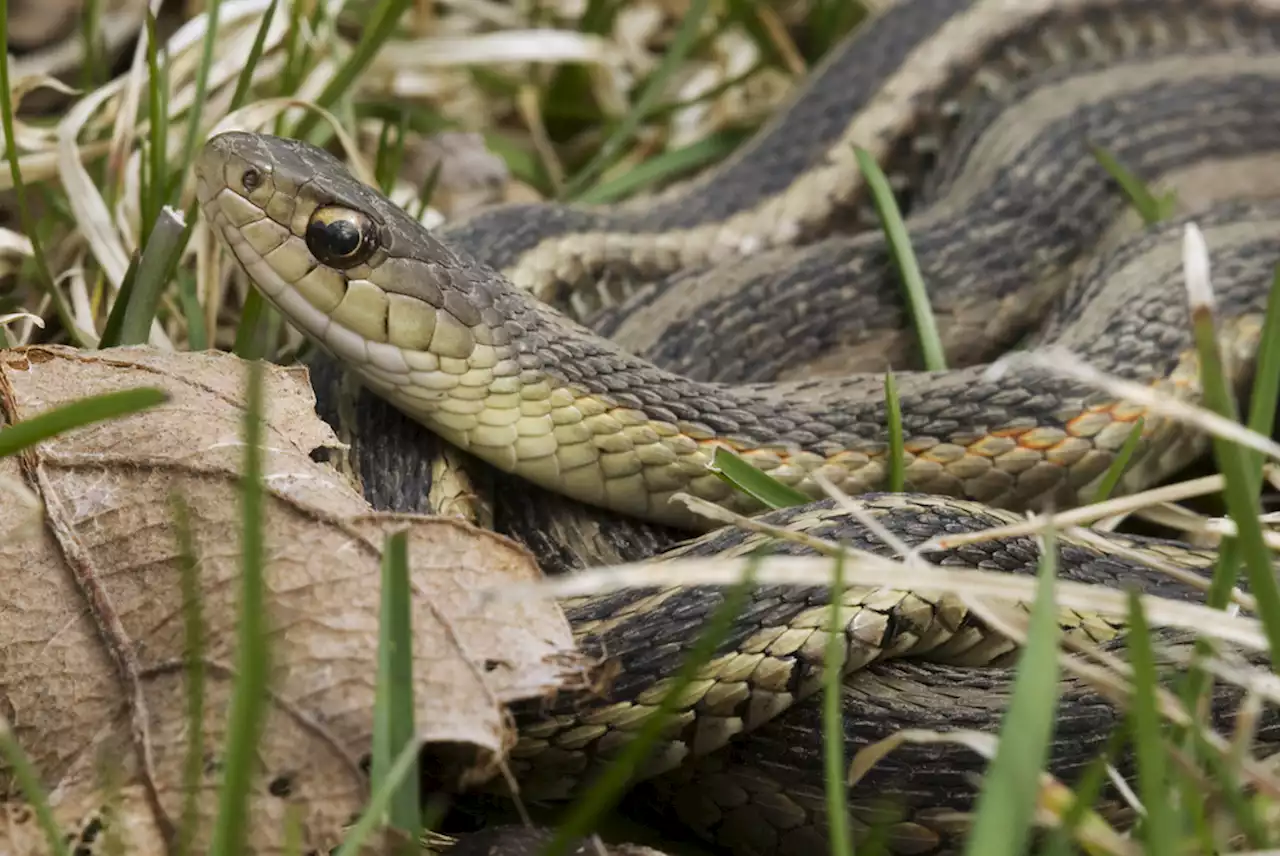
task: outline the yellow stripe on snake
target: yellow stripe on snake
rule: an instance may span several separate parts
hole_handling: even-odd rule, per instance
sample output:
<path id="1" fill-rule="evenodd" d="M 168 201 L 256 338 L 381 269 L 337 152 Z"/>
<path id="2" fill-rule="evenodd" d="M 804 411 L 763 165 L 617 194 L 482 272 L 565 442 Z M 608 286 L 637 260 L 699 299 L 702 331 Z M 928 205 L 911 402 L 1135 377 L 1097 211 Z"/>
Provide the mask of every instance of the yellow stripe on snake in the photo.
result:
<path id="1" fill-rule="evenodd" d="M 1199 396 L 1180 257 L 1183 221 L 1194 218 L 1211 250 L 1222 346 L 1238 383 L 1250 378 L 1267 291 L 1280 249 L 1280 0 L 971 0 L 897 0 L 831 54 L 789 106 L 726 164 L 663 194 L 614 206 L 509 205 L 430 232 L 323 152 L 299 142 L 234 131 L 211 139 L 196 164 L 202 211 L 265 298 L 332 356 L 312 364 L 323 407 L 335 372 L 351 371 L 367 387 L 344 418 L 357 426 L 352 463 L 377 507 L 422 509 L 438 462 L 432 434 L 490 465 L 500 527 L 528 543 L 549 571 L 623 559 L 805 550 L 726 528 L 665 549 L 710 525 L 670 498 L 683 491 L 748 514 L 761 510 L 705 469 L 717 444 L 816 499 L 820 472 L 906 543 L 1006 523 L 1027 508 L 1061 507 L 1085 500 L 1140 416 L 1146 429 L 1124 482 L 1130 491 L 1169 477 L 1206 449 L 1206 436 L 1059 375 L 1020 364 L 993 378 L 986 363 L 1014 346 L 1067 348 L 1099 369 L 1188 400 Z M 706 838 L 744 855 L 826 852 L 817 686 L 822 664 L 827 589 L 760 586 L 655 752 L 652 788 Z M 902 727 L 997 728 L 1010 692 L 1009 647 L 957 605 L 893 589 L 846 592 L 845 755 Z M 522 739 L 512 758 L 525 797 L 561 798 L 577 793 L 635 730 L 724 593 L 712 586 L 580 598 L 564 606 L 584 647 L 607 656 L 617 675 L 596 697 L 565 697 L 519 713 Z M 919 747 L 893 755 L 850 793 L 850 816 L 861 834 L 879 800 L 897 801 L 888 843 L 901 854 L 955 849 L 983 762 L 959 748 Z M 852 148 L 868 148 L 896 182 L 951 366 L 946 372 L 912 371 L 916 344 L 885 241 L 876 227 Z M 1151 569 L 1150 558 L 1204 574 L 1215 555 L 1174 541 L 1101 533 L 1092 541 L 1062 540 L 1061 575 L 1188 599 L 1201 595 Z M 1069 780 L 1099 751 L 1118 716 L 1083 684 L 1065 681 L 1050 769 Z M 1091 148 L 1101 146 L 1148 183 L 1176 191 L 1184 219 L 1145 229 Z M 768 516 L 775 523 L 885 554 L 890 550 L 841 508 L 822 500 Z M 1009 538 L 928 556 L 948 564 L 1034 574 L 1039 549 L 1032 538 Z M 887 438 L 882 371 L 897 368 L 911 495 L 885 495 Z M 1230 728 L 1230 691 L 1218 689 L 1219 726 Z M 1265 717 L 1261 737 L 1274 741 L 1276 721 Z"/>

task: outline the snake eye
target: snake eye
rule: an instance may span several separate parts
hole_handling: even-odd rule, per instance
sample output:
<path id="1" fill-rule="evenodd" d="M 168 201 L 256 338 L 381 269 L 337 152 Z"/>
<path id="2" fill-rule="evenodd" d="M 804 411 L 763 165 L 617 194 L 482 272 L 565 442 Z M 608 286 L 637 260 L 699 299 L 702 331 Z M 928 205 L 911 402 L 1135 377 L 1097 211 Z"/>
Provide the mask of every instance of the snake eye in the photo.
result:
<path id="1" fill-rule="evenodd" d="M 369 217 L 355 210 L 338 206 L 327 206 L 319 209 L 313 214 L 306 229 L 305 239 L 310 252 L 322 263 L 338 269 L 347 269 L 361 264 L 367 260 L 377 248 L 378 242 L 374 223 Z"/>
<path id="2" fill-rule="evenodd" d="M 241 180 L 242 186 L 246 192 L 251 192 L 261 185 L 262 179 L 261 171 L 253 167 L 249 167 L 242 173 Z"/>

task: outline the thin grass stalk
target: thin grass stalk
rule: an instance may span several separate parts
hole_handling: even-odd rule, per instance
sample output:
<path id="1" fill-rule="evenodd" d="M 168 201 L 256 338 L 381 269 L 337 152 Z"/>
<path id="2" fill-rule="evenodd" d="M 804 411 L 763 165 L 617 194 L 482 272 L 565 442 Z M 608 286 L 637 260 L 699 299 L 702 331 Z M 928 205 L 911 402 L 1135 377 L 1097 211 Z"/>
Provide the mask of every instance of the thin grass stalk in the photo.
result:
<path id="1" fill-rule="evenodd" d="M 710 135 L 690 145 L 662 153 L 647 159 L 622 175 L 596 184 L 576 197 L 576 201 L 586 204 L 601 204 L 626 198 L 639 191 L 662 186 L 666 183 L 693 173 L 724 158 L 739 147 L 751 134 L 741 130 L 724 130 Z"/>
<path id="2" fill-rule="evenodd" d="M 690 107 L 713 102 L 722 96 L 746 84 L 768 66 L 762 62 L 757 62 L 743 72 L 730 76 L 713 86 L 691 97 L 656 104 L 641 118 L 645 121 L 653 121 Z"/>
<path id="3" fill-rule="evenodd" d="M 1105 148 L 1095 145 L 1090 145 L 1095 158 L 1117 184 L 1147 225 L 1154 225 L 1170 216 L 1176 209 L 1176 196 L 1171 192 L 1159 197 L 1155 196 L 1143 181 L 1130 171 L 1112 154 Z"/>
<path id="4" fill-rule="evenodd" d="M 388 196 L 392 194 L 396 178 L 402 166 L 405 149 L 407 126 L 407 110 L 401 109 L 394 125 L 389 121 L 384 121 L 381 126 L 374 168 L 374 175 L 383 194 Z M 441 161 L 437 161 L 436 166 L 440 165 Z M 394 130 L 394 140 L 391 135 Z"/>
<path id="5" fill-rule="evenodd" d="M 102 15 L 103 0 L 87 0 L 84 7 L 84 17 L 81 32 L 84 49 L 84 57 L 80 75 L 85 91 L 95 88 L 97 83 L 103 80 L 103 52 Z"/>
<path id="6" fill-rule="evenodd" d="M 1219 787 L 1221 795 L 1229 808 L 1233 819 L 1239 826 L 1250 846 L 1259 850 L 1275 846 L 1277 836 L 1273 831 L 1274 827 L 1259 813 L 1259 807 L 1245 791 L 1232 765 L 1205 740 L 1203 731 L 1193 728 L 1192 733 L 1197 756 L 1204 760 L 1209 778 Z M 1227 841 L 1209 841 L 1205 852 L 1225 852 Z M 1198 805 L 1204 803 L 1201 798 L 1194 803 Z M 1191 792 L 1201 797 L 1203 793 Z"/>
<path id="7" fill-rule="evenodd" d="M 209 347 L 204 324 L 204 312 L 198 297 L 195 277 L 187 270 L 170 271 L 168 275 L 175 279 L 178 284 L 177 293 L 179 304 L 186 326 L 187 344 L 189 350 L 196 352 L 205 350 Z"/>
<path id="8" fill-rule="evenodd" d="M 889 251 L 898 272 L 920 345 L 925 368 L 930 371 L 943 371 L 948 367 L 925 284 L 912 248 L 909 235 L 888 179 L 868 151 L 856 146 L 854 152 L 859 168 L 865 179 L 885 235 Z"/>
<path id="9" fill-rule="evenodd" d="M 1253 455 L 1235 443 L 1215 435 L 1212 439 L 1215 460 L 1225 480 L 1224 493 L 1229 513 L 1237 528 L 1238 544 L 1271 653 L 1273 670 L 1280 669 L 1280 594 L 1263 534 L 1257 492 L 1260 470 Z M 1200 365 L 1205 406 L 1225 419 L 1238 420 L 1235 403 L 1223 364 L 1217 338 L 1217 327 L 1209 283 L 1208 252 L 1199 229 L 1189 224 L 1185 233 L 1185 251 L 1191 319 Z"/>
<path id="10" fill-rule="evenodd" d="M 886 417 L 888 432 L 888 477 L 887 490 L 891 492 L 903 492 L 905 488 L 905 451 L 900 398 L 897 391 L 895 376 L 892 371 L 887 371 L 884 380 L 884 390 L 886 406 Z"/>
<path id="11" fill-rule="evenodd" d="M 164 390 L 150 387 L 140 387 L 121 391 L 85 397 L 70 403 L 0 428 L 0 458 L 12 455 L 45 440 L 74 429 L 98 422 L 134 414 L 167 402 L 170 396 Z"/>
<path id="12" fill-rule="evenodd" d="M 253 74 L 260 59 L 268 32 L 278 6 L 279 0 L 271 0 L 270 4 L 264 13 L 262 21 L 258 29 L 244 68 L 237 79 L 237 85 L 230 104 L 229 112 L 233 112 L 239 109 L 244 104 L 253 81 Z"/>
<path id="13" fill-rule="evenodd" d="M 417 204 L 414 215 L 420 221 L 425 214 L 437 189 L 442 167 L 442 160 L 437 160 L 418 191 Z"/>
<path id="14" fill-rule="evenodd" d="M 264 555 L 264 493 L 262 481 L 262 460 L 263 366 L 253 360 L 248 365 L 244 443 L 243 475 L 241 479 L 241 594 L 237 625 L 236 677 L 229 714 L 222 785 L 220 789 L 217 815 L 209 850 L 210 856 L 239 856 L 247 847 L 248 805 L 256 763 L 256 749 L 264 719 L 269 657 L 265 608 Z"/>
<path id="15" fill-rule="evenodd" d="M 357 856 L 362 853 L 368 838 L 380 824 L 401 784 L 416 769 L 419 753 L 419 742 L 415 737 L 400 750 L 380 786 L 374 789 L 364 811 L 348 831 L 345 840 L 332 856 Z"/>
<path id="16" fill-rule="evenodd" d="M 268 308 L 264 299 L 256 289 L 249 289 L 237 327 L 233 348 L 233 353 L 243 359 L 258 359 L 263 356 L 265 335 L 263 322 Z"/>
<path id="17" fill-rule="evenodd" d="M 303 856 L 305 849 L 303 831 L 303 820 L 301 807 L 293 804 L 287 804 L 283 820 L 284 828 L 283 851 L 286 856 Z"/>
<path id="18" fill-rule="evenodd" d="M 8 53 L 0 62 L 0 125 L 3 129 L 7 159 L 22 230 L 32 244 L 32 258 L 39 279 L 44 287 L 67 334 L 76 345 L 86 345 L 75 322 L 74 314 L 66 298 L 59 289 L 49 266 L 42 242 L 38 233 L 37 224 L 32 216 L 19 164 L 20 160 L 16 139 Z M 8 31 L 9 15 L 8 0 L 0 0 L 0 44 L 9 44 Z"/>
<path id="19" fill-rule="evenodd" d="M 186 134 L 184 139 L 181 169 L 185 174 L 193 162 L 196 146 L 201 134 L 201 124 L 207 99 L 208 77 L 213 58 L 214 46 L 217 41 L 221 0 L 208 0 L 206 15 L 207 26 L 204 36 L 200 61 L 197 68 L 194 97 L 190 109 Z"/>
<path id="20" fill-rule="evenodd" d="M 181 827 L 178 831 L 178 853 L 182 856 L 192 854 L 198 831 L 200 816 L 199 803 L 204 756 L 205 649 L 205 628 L 200 595 L 197 554 L 191 527 L 190 509 L 184 497 L 176 493 L 171 497 L 175 536 L 178 542 L 178 554 L 183 603 L 188 734 L 189 740 L 183 771 L 184 792 Z"/>
<path id="21" fill-rule="evenodd" d="M 1280 389 L 1280 267 L 1273 276 L 1260 337 L 1249 410 L 1248 428 L 1264 436 L 1271 436 Z M 1218 559 L 1206 598 L 1207 606 L 1224 610 L 1230 602 L 1231 594 L 1238 576 L 1241 554 L 1239 540 L 1228 536 L 1221 540 Z M 1212 646 L 1204 640 L 1197 640 L 1193 659 L 1182 683 L 1180 695 L 1185 707 L 1201 720 L 1208 715 L 1208 704 L 1214 681 L 1214 677 L 1198 665 L 1199 660 L 1212 654 Z M 1256 450 L 1242 449 L 1245 462 L 1243 468 L 1249 481 L 1248 492 L 1255 500 L 1262 485 L 1262 466 L 1265 458 Z M 1189 753 L 1196 751 L 1198 734 L 1192 728 L 1183 734 L 1183 745 Z"/>
<path id="22" fill-rule="evenodd" d="M 285 58 L 284 65 L 279 83 L 279 93 L 290 92 L 296 89 L 299 72 L 295 69 L 299 66 L 298 60 L 299 40 L 304 29 L 302 25 L 304 4 L 292 1 L 289 5 L 289 22 L 284 35 L 282 47 Z M 278 131 L 283 117 L 277 117 L 276 127 Z"/>
<path id="23" fill-rule="evenodd" d="M 18 743 L 7 718 L 0 714 L 0 756 L 7 764 L 9 772 L 27 802 L 33 809 L 39 826 L 51 853 L 57 856 L 71 856 L 64 837 L 54 816 L 38 772 Z"/>
<path id="24" fill-rule="evenodd" d="M 760 558 L 753 554 L 740 581 L 727 589 L 724 601 L 709 618 L 704 631 L 695 642 L 654 712 L 646 718 L 634 737 L 626 743 L 598 778 L 570 808 L 564 822 L 559 825 L 549 843 L 539 856 L 567 856 L 573 843 L 589 832 L 599 818 L 615 804 L 649 753 L 654 742 L 668 725 L 674 703 L 710 660 L 743 609 L 753 585 L 754 572 Z"/>
<path id="25" fill-rule="evenodd" d="M 1096 804 L 1107 778 L 1107 767 L 1124 747 L 1128 736 L 1126 729 L 1119 727 L 1113 729 L 1101 754 L 1093 760 L 1080 778 L 1074 791 L 1072 800 L 1063 814 L 1058 825 L 1049 832 L 1049 839 L 1044 856 L 1073 856 L 1072 846 L 1072 836 Z"/>
<path id="26" fill-rule="evenodd" d="M 644 117 L 657 101 L 668 82 L 689 53 L 698 35 L 698 31 L 710 5 L 708 0 L 692 0 L 672 41 L 629 112 L 623 118 L 587 164 L 566 182 L 559 195 L 561 199 L 574 200 L 594 182 L 615 160 L 623 148 L 633 137 Z"/>
<path id="27" fill-rule="evenodd" d="M 753 466 L 731 451 L 719 446 L 714 449 L 712 460 L 707 469 L 731 486 L 752 497 L 770 510 L 805 504 L 812 501 L 811 497 L 775 479 L 762 470 Z"/>
<path id="28" fill-rule="evenodd" d="M 835 555 L 830 600 L 830 617 L 823 670 L 824 693 L 822 710 L 824 739 L 825 785 L 830 844 L 830 853 L 834 856 L 854 856 L 854 844 L 849 822 L 847 789 L 845 781 L 844 728 L 842 713 L 844 664 L 846 653 L 846 638 L 840 613 L 844 587 L 844 553 Z"/>
<path id="29" fill-rule="evenodd" d="M 965 849 L 966 856 L 989 856 L 1022 854 L 1030 837 L 1040 791 L 1040 775 L 1047 763 L 1055 725 L 1055 711 L 1060 693 L 1059 643 L 1061 635 L 1055 585 L 1058 563 L 1056 533 L 1051 528 L 1043 534 L 1036 596 L 1032 607 L 1026 642 L 1017 668 L 1011 699 L 1002 722 L 996 753 L 988 768 L 976 803 L 976 816 Z"/>
<path id="30" fill-rule="evenodd" d="M 410 583 L 407 531 L 401 530 L 386 536 L 382 566 L 382 589 L 371 779 L 375 790 L 380 787 L 393 767 L 397 756 L 416 740 L 414 686 L 414 664 L 411 607 L 414 601 Z M 410 840 L 418 834 L 420 822 L 420 797 L 417 777 L 411 776 L 400 782 L 393 792 L 390 805 L 390 825 L 406 834 Z M 412 851 L 399 846 L 399 851 L 407 855 Z"/>
<path id="31" fill-rule="evenodd" d="M 1131 735 L 1136 755 L 1139 790 L 1145 812 L 1142 828 L 1147 853 L 1156 856 L 1176 853 L 1181 825 L 1170 802 L 1167 785 L 1166 754 L 1162 739 L 1163 730 L 1155 695 L 1158 683 L 1149 627 L 1138 593 L 1130 591 L 1129 630 L 1126 640 L 1133 672 L 1130 714 Z"/>
<path id="32" fill-rule="evenodd" d="M 175 267 L 174 259 L 181 251 L 181 242 L 189 232 L 174 210 L 164 205 L 140 257 L 131 289 L 127 299 L 119 332 L 119 343 L 124 344 L 141 344 L 147 342 L 171 273 Z"/>
<path id="33" fill-rule="evenodd" d="M 379 0 L 374 10 L 369 24 L 362 30 L 360 38 L 352 52 L 315 99 L 314 104 L 327 110 L 345 94 L 392 33 L 398 21 L 411 4 L 413 0 Z M 315 111 L 307 111 L 295 126 L 292 135 L 299 139 L 307 139 L 315 129 L 321 115 Z"/>
<path id="34" fill-rule="evenodd" d="M 161 63 L 155 17 L 148 5 L 146 12 L 147 59 L 149 74 L 148 86 L 149 138 L 148 142 L 149 186 L 141 201 L 141 224 L 140 245 L 146 247 L 154 225 L 166 200 L 167 183 L 165 178 L 167 174 L 168 90 L 167 62 Z"/>
<path id="35" fill-rule="evenodd" d="M 1145 425 L 1145 417 L 1139 417 L 1136 421 L 1125 441 L 1106 471 L 1094 492 L 1092 502 L 1096 503 L 1105 501 L 1110 498 L 1122 478 L 1125 471 L 1142 438 Z"/>
<path id="36" fill-rule="evenodd" d="M 131 301 L 142 253 L 136 249 L 130 256 L 130 261 L 109 312 L 98 342 L 98 348 L 108 348 L 120 345 L 125 316 Z"/>

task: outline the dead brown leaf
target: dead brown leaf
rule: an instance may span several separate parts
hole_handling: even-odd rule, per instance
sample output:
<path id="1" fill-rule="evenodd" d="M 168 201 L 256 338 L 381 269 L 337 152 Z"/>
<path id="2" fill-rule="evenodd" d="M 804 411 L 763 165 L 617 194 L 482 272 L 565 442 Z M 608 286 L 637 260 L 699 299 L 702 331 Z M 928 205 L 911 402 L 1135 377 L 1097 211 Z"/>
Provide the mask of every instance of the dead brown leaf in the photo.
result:
<path id="1" fill-rule="evenodd" d="M 206 638 L 199 849 L 212 827 L 234 671 L 238 597 L 244 363 L 231 355 L 125 348 L 94 352 L 43 346 L 0 352 L 0 405 L 5 421 L 22 420 L 87 395 L 140 386 L 161 386 L 172 398 L 161 408 L 67 433 L 0 463 L 0 725 L 7 721 L 48 785 L 59 821 L 82 835 L 101 835 L 100 808 L 115 795 L 113 829 L 130 853 L 156 853 L 183 817 L 183 766 L 190 747 L 179 548 L 173 516 L 175 495 L 189 507 Z M 258 751 L 250 834 L 254 853 L 282 852 L 288 812 L 301 820 L 304 850 L 331 848 L 363 804 L 368 782 L 359 768 L 371 745 L 383 538 L 401 527 L 409 532 L 417 720 L 424 743 L 444 743 L 467 758 L 458 775 L 469 780 L 491 771 L 513 739 L 499 703 L 552 692 L 582 668 L 565 617 L 549 602 L 494 604 L 476 593 L 483 587 L 538 575 L 530 554 L 502 537 L 450 519 L 378 514 L 332 468 L 311 460 L 311 451 L 338 443 L 318 417 L 305 371 L 266 367 L 264 453 L 267 613 L 270 632 L 269 712 Z M 0 824 L 0 854 L 45 852 L 29 809 L 14 800 Z M 30 526 L 33 493 L 43 511 L 43 525 Z M 0 794 L 12 793 L 12 784 L 0 777 Z"/>

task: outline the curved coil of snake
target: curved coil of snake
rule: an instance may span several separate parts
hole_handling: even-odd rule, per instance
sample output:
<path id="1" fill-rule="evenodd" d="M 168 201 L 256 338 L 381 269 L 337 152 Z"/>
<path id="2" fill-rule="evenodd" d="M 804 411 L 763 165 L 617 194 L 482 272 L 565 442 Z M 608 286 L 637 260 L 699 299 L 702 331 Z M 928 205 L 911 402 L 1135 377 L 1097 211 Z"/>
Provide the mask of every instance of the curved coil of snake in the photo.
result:
<path id="1" fill-rule="evenodd" d="M 766 515 L 775 524 L 887 554 L 868 528 L 822 496 L 818 471 L 907 544 L 1012 521 L 1025 508 L 1063 507 L 1087 497 L 1140 415 L 1146 427 L 1124 484 L 1132 491 L 1169 476 L 1206 449 L 1206 436 L 1077 382 L 1019 364 L 994 379 L 986 368 L 1008 348 L 1061 346 L 1101 370 L 1191 400 L 1198 394 L 1182 276 L 1182 219 L 1146 229 L 1094 157 L 1093 145 L 1109 151 L 1144 181 L 1176 192 L 1211 252 L 1223 351 L 1241 384 L 1249 378 L 1272 269 L 1280 255 L 1280 0 L 897 0 L 833 53 L 788 107 L 725 165 L 656 197 L 598 208 L 548 204 L 501 207 L 431 232 L 355 179 L 336 158 L 299 142 L 233 131 L 209 142 L 197 163 L 203 213 L 268 301 L 335 360 L 322 356 L 311 366 L 329 417 L 355 420 L 353 462 L 375 506 L 424 509 L 438 462 L 432 435 L 485 463 L 496 526 L 524 540 L 549 570 L 652 556 L 745 554 L 765 540 L 733 529 L 698 533 L 709 525 L 670 497 L 683 491 L 748 514 L 761 510 L 706 470 L 713 446 L 722 443 L 816 502 Z M 826 848 L 818 696 L 827 589 L 760 585 L 646 770 L 658 795 L 709 840 L 746 854 L 822 852 Z M 904 727 L 996 728 L 1008 698 L 1010 647 L 956 606 L 914 592 L 849 590 L 844 597 L 846 754 Z M 633 731 L 723 595 L 715 586 L 617 593 L 564 604 L 588 650 L 607 650 L 619 674 L 603 696 L 522 712 L 517 774 L 525 797 L 570 797 Z M 950 747 L 913 747 L 872 769 L 849 797 L 855 831 L 866 832 L 877 799 L 897 800 L 887 839 L 895 853 L 943 852 L 955 847 L 982 762 Z M 852 146 L 868 148 L 901 187 L 908 225 L 952 370 L 899 372 L 909 495 L 876 494 L 886 483 L 883 367 L 911 366 L 916 345 L 884 239 L 873 219 Z M 1150 569 L 1154 560 L 1204 574 L 1213 552 L 1137 535 L 1062 537 L 1059 573 L 1070 578 L 1198 599 L 1199 592 Z M 1115 710 L 1065 677 L 1050 770 L 1068 780 L 1101 749 Z M 1037 542 L 1016 537 L 929 555 L 935 562 L 1033 574 Z M 350 371 L 365 387 L 346 417 L 335 416 L 335 376 Z M 1229 727 L 1229 689 L 1219 688 L 1218 725 Z M 1259 738 L 1274 741 L 1276 721 L 1265 717 Z"/>

